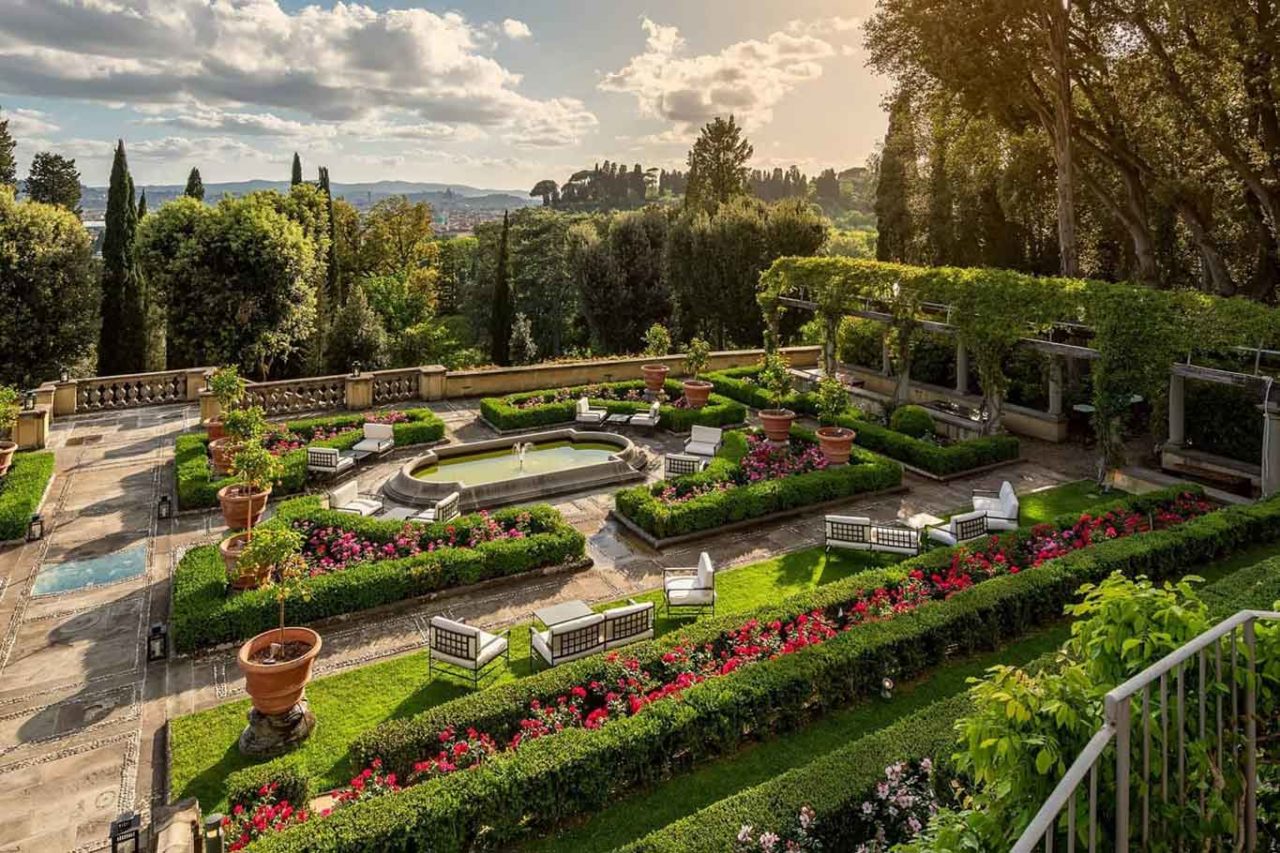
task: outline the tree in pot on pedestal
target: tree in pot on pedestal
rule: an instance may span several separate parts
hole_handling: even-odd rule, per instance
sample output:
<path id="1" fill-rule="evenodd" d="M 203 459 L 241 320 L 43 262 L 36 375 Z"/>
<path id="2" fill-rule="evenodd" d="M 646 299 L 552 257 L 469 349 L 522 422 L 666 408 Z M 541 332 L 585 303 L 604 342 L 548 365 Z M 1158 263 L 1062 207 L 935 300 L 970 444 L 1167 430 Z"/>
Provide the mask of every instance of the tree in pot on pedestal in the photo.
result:
<path id="1" fill-rule="evenodd" d="M 249 408 L 232 410 L 223 416 L 222 421 L 223 436 L 210 442 L 209 447 L 214 473 L 225 474 L 230 470 L 233 460 L 240 450 L 252 442 L 258 441 L 266 431 L 267 424 L 262 408 L 254 406 Z"/>
<path id="2" fill-rule="evenodd" d="M 243 754 L 257 756 L 278 754 L 306 739 L 315 727 L 315 717 L 305 697 L 305 688 L 311 677 L 313 664 L 322 646 L 322 639 L 313 629 L 285 626 L 285 604 L 290 597 L 308 598 L 306 562 L 300 552 L 302 536 L 289 528 L 271 528 L 270 537 L 265 530 L 241 553 L 241 564 L 248 563 L 254 571 L 265 571 L 266 585 L 273 593 L 279 609 L 279 625 L 252 638 L 241 646 L 237 655 L 237 663 L 246 680 L 246 690 L 253 704 L 248 723 L 239 740 L 239 749 Z"/>
<path id="3" fill-rule="evenodd" d="M 228 551 L 239 547 L 252 540 L 252 528 L 260 521 L 272 490 L 272 483 L 283 475 L 283 465 L 278 457 L 266 450 L 259 441 L 254 441 L 240 450 L 233 460 L 232 471 L 237 481 L 219 490 L 218 497 L 225 523 L 233 530 L 244 530 L 243 539 L 233 542 L 237 537 L 226 540 L 222 545 L 224 560 L 228 560 Z M 227 563 L 230 572 L 234 561 Z"/>
<path id="4" fill-rule="evenodd" d="M 852 445 L 856 434 L 854 430 L 837 425 L 837 421 L 850 407 L 850 393 L 836 376 L 826 375 L 818 382 L 818 403 L 820 426 L 816 433 L 822 451 L 829 464 L 845 464 L 849 461 Z"/>
<path id="5" fill-rule="evenodd" d="M 11 439 L 19 417 L 20 405 L 20 394 L 15 388 L 7 386 L 0 386 L 0 436 L 6 436 L 0 443 L 0 477 L 7 474 L 12 464 L 12 460 L 17 448 L 17 443 Z"/>
<path id="6" fill-rule="evenodd" d="M 246 382 L 239 374 L 235 365 L 217 368 L 209 377 L 209 389 L 219 404 L 219 417 L 206 422 L 207 435 L 211 441 L 222 438 L 224 434 L 223 423 L 227 415 L 239 405 L 243 398 L 246 390 Z"/>
<path id="7" fill-rule="evenodd" d="M 687 346 L 684 362 L 687 377 L 682 384 L 685 398 L 691 408 L 701 408 L 706 405 L 713 386 L 711 382 L 701 379 L 700 376 L 709 368 L 711 347 L 708 342 L 699 337 L 693 337 Z"/>
<path id="8" fill-rule="evenodd" d="M 645 344 L 644 355 L 651 358 L 657 358 L 669 355 L 672 341 L 669 331 L 662 324 L 654 323 L 644 335 Z M 661 363 L 643 364 L 641 368 L 646 387 L 646 395 L 653 400 L 663 393 L 665 381 L 670 367 Z"/>
<path id="9" fill-rule="evenodd" d="M 759 377 L 760 382 L 768 392 L 773 404 L 773 408 L 760 410 L 759 414 L 763 428 L 769 440 L 775 443 L 785 443 L 789 441 L 791 427 L 796 417 L 795 412 L 783 407 L 783 402 L 791 388 L 791 377 L 788 364 L 783 356 L 775 349 L 771 349 L 764 356 Z"/>

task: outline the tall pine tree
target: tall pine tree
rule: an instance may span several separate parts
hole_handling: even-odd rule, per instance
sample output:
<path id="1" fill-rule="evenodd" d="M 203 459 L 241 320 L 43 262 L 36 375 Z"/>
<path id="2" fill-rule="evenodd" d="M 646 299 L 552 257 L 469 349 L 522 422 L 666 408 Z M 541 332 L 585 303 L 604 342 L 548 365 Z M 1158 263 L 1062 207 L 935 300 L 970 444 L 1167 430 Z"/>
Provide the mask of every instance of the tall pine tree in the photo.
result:
<path id="1" fill-rule="evenodd" d="M 144 219 L 147 214 L 147 200 L 144 188 L 139 195 L 137 211 L 137 219 L 140 223 Z"/>
<path id="2" fill-rule="evenodd" d="M 312 351 L 313 355 L 312 366 L 318 372 L 324 367 L 328 344 L 332 307 L 341 306 L 343 302 L 338 296 L 338 265 L 334 208 L 328 169 L 322 166 L 318 170 L 318 186 L 324 195 L 326 202 L 327 230 L 329 241 L 326 268 L 326 280 L 324 286 L 318 289 L 315 331 Z"/>
<path id="3" fill-rule="evenodd" d="M 141 274 L 136 262 L 135 249 L 137 214 L 132 177 L 129 173 L 123 140 L 119 140 L 115 154 L 109 185 L 102 251 L 101 333 L 99 338 L 98 375 L 112 375 L 142 371 L 145 365 L 147 338 Z"/>
<path id="4" fill-rule="evenodd" d="M 509 270 L 509 216 L 505 210 L 499 243 L 491 320 L 491 358 L 494 363 L 503 366 L 510 365 L 510 344 L 513 321 L 513 309 Z"/>
<path id="5" fill-rule="evenodd" d="M 749 169 L 747 165 L 754 152 L 753 146 L 742 136 L 741 128 L 732 115 L 726 120 L 718 117 L 704 126 L 688 155 L 689 170 L 685 198 L 686 207 L 700 207 L 710 213 L 733 197 L 748 194 Z"/>
<path id="6" fill-rule="evenodd" d="M 0 185 L 16 186 L 17 181 L 16 160 L 14 153 L 16 143 L 8 129 L 9 120 L 0 116 Z"/>
<path id="7" fill-rule="evenodd" d="M 296 151 L 293 156 L 291 183 L 292 186 L 297 186 L 303 182 L 302 167 L 299 154 Z"/>
<path id="8" fill-rule="evenodd" d="M 184 192 L 185 196 L 193 198 L 199 201 L 203 201 L 205 196 L 205 191 L 201 175 L 197 167 L 193 167 L 190 172 Z"/>
<path id="9" fill-rule="evenodd" d="M 889 123 L 881 156 L 875 205 L 878 227 L 876 252 L 878 261 L 907 261 L 914 236 L 910 206 L 910 195 L 917 173 L 917 156 L 910 99 L 906 92 L 900 92 L 895 98 L 890 111 Z"/>

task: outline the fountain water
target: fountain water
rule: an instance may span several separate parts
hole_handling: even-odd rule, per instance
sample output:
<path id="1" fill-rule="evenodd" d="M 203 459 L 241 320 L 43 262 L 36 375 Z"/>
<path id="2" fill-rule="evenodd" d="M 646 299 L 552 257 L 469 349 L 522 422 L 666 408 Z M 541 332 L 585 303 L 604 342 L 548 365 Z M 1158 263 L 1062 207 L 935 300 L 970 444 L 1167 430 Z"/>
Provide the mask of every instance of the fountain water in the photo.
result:
<path id="1" fill-rule="evenodd" d="M 533 447 L 532 443 L 526 442 L 525 443 L 517 442 L 512 447 L 512 452 L 518 457 L 520 473 L 523 473 L 524 469 L 526 451 Z"/>

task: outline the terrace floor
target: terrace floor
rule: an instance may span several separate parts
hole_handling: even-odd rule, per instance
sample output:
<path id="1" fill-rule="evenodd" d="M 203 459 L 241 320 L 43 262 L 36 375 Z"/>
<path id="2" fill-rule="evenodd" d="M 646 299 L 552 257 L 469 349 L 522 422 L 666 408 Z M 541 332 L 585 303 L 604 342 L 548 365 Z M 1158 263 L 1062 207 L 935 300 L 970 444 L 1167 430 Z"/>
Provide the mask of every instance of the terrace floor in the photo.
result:
<path id="1" fill-rule="evenodd" d="M 216 510 L 156 521 L 157 498 L 171 489 L 173 438 L 198 424 L 195 407 L 172 406 L 58 420 L 52 430 L 57 472 L 45 506 L 46 538 L 0 551 L 0 623 L 7 625 L 0 646 L 0 777 L 9 792 L 0 802 L 0 851 L 84 851 L 105 848 L 109 821 L 128 808 L 145 813 L 163 802 L 165 788 L 165 721 L 244 695 L 231 650 L 147 663 L 144 644 L 150 624 L 166 620 L 170 573 L 187 547 L 217 541 L 225 531 Z M 661 567 L 693 565 L 703 549 L 721 566 L 739 565 L 821 542 L 821 513 L 704 539 L 658 553 L 623 532 L 608 516 L 612 490 L 550 499 L 587 538 L 592 568 L 577 573 L 518 580 L 496 588 L 328 622 L 321 628 L 325 643 L 315 674 L 328 674 L 425 647 L 424 627 L 431 616 L 443 612 L 489 628 L 527 620 L 535 609 L 558 600 L 611 601 L 660 586 Z M 883 520 L 945 514 L 967 503 L 969 490 L 1011 480 L 1020 493 L 1091 476 L 1092 457 L 1073 446 L 1024 441 L 1024 461 L 982 475 L 943 484 L 907 475 L 908 493 L 851 502 L 842 508 Z M 493 438 L 469 400 L 432 405 L 445 420 L 451 442 Z M 407 456 L 411 450 L 360 472 L 361 490 L 374 491 Z M 659 453 L 680 449 L 681 439 L 660 433 L 651 438 L 628 430 L 633 439 Z"/>

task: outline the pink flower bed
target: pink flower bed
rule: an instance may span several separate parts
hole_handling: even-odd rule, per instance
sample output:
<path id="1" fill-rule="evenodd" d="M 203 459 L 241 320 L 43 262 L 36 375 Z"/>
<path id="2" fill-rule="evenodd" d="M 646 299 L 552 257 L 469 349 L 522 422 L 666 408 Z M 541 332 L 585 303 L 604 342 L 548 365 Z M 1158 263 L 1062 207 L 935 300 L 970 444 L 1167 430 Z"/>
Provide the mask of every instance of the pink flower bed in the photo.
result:
<path id="1" fill-rule="evenodd" d="M 739 464 L 746 483 L 776 479 L 823 470 L 827 467 L 827 461 L 816 443 L 793 439 L 785 445 L 775 446 L 760 433 L 748 433 L 747 438 L 748 451 Z"/>
<path id="2" fill-rule="evenodd" d="M 263 440 L 264 447 L 273 454 L 280 455 L 303 448 L 314 442 L 331 440 L 345 434 L 359 431 L 362 427 L 360 423 L 340 426 L 317 426 L 309 430 L 301 431 L 288 430 L 283 424 L 273 426 Z M 364 423 L 394 424 L 407 422 L 409 418 L 404 412 L 396 411 L 368 412 L 363 415 Z"/>
<path id="3" fill-rule="evenodd" d="M 307 821 L 311 817 L 307 809 L 297 809 L 286 801 L 277 801 L 278 784 L 272 783 L 262 787 L 253 801 L 247 806 L 238 803 L 229 815 L 223 817 L 222 824 L 227 850 L 232 852 L 242 850 L 257 838 Z"/>
<path id="4" fill-rule="evenodd" d="M 591 385 L 576 391 L 564 388 L 522 399 L 509 396 L 505 402 L 517 409 L 524 410 L 552 404 L 574 401 L 584 396 L 591 400 L 636 402 L 641 403 L 646 401 L 643 387 L 621 389 L 612 387 Z"/>

